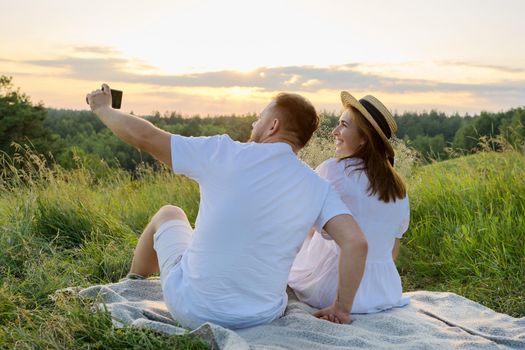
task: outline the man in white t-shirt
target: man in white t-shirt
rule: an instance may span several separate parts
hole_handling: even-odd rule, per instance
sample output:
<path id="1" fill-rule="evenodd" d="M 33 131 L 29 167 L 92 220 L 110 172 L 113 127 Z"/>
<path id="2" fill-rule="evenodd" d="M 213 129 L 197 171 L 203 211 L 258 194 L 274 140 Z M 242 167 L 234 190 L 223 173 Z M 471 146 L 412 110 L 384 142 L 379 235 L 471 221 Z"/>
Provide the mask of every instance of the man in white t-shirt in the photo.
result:
<path id="1" fill-rule="evenodd" d="M 336 323 L 351 323 L 350 312 L 354 297 L 362 277 L 367 251 L 366 239 L 347 208 L 333 189 L 295 155 L 306 144 L 318 126 L 319 120 L 314 108 L 305 98 L 295 94 L 279 94 L 263 111 L 253 126 L 250 143 L 235 142 L 226 135 L 207 137 L 184 137 L 163 131 L 145 120 L 111 108 L 111 91 L 105 83 L 102 88 L 87 95 L 88 102 L 97 116 L 122 140 L 152 155 L 169 166 L 177 173 L 185 175 L 199 182 L 201 197 L 199 211 L 193 230 L 183 210 L 175 206 L 164 206 L 155 214 L 139 239 L 129 273 L 146 277 L 159 272 L 165 301 L 173 317 L 187 328 L 194 329 L 205 322 L 212 322 L 233 329 L 268 323 L 283 315 L 287 302 L 286 286 L 291 266 L 310 228 L 324 229 L 340 247 L 339 284 L 337 298 L 333 305 L 317 312 L 316 316 Z"/>

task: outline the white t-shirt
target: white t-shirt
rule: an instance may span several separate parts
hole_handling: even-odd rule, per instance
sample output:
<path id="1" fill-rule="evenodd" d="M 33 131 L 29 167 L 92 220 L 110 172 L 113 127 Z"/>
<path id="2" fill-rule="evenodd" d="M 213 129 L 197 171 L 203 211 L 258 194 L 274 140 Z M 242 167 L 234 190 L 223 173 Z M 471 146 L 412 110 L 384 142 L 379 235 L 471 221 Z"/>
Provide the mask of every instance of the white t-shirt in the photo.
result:
<path id="1" fill-rule="evenodd" d="M 242 328 L 267 323 L 281 316 L 287 304 L 286 287 L 291 266 L 311 226 L 323 227 L 328 220 L 339 214 L 351 213 L 328 183 L 322 179 L 293 153 L 291 146 L 285 143 L 245 143 L 235 142 L 225 135 L 210 137 L 184 137 L 172 134 L 171 143 L 173 170 L 194 179 L 199 183 L 201 199 L 192 240 L 180 263 L 168 276 L 164 289 L 164 296 L 171 313 L 186 327 L 195 328 L 207 321 L 231 328 Z"/>
<path id="2" fill-rule="evenodd" d="M 408 228 L 410 214 L 408 197 L 387 203 L 380 200 L 377 195 L 369 196 L 368 189 L 369 182 L 365 173 L 359 169 L 361 161 L 354 159 L 346 159 L 339 161 L 334 158 L 322 163 L 316 170 L 319 175 L 330 182 L 352 213 L 368 241 L 368 253 L 363 277 L 353 302 L 352 313 L 371 313 L 408 304 L 409 299 L 402 296 L 401 280 L 392 258 L 392 252 L 396 237 L 400 239 Z M 322 234 L 315 233 L 312 238 L 305 241 L 292 267 L 289 279 L 289 283 L 300 300 L 318 308 L 323 308 L 332 304 L 336 297 L 338 278 L 339 246 Z"/>

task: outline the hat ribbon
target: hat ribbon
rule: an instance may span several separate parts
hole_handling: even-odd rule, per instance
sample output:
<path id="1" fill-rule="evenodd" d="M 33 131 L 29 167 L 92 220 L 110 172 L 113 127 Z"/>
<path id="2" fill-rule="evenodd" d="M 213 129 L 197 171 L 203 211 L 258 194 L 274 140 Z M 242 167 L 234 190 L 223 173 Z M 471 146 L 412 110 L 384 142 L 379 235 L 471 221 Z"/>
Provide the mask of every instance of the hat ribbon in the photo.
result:
<path id="1" fill-rule="evenodd" d="M 373 104 L 368 101 L 364 99 L 360 99 L 359 101 L 367 111 L 368 111 L 379 126 L 387 138 L 388 139 L 390 139 L 392 135 L 390 128 L 387 123 L 385 118 L 382 114 Z"/>

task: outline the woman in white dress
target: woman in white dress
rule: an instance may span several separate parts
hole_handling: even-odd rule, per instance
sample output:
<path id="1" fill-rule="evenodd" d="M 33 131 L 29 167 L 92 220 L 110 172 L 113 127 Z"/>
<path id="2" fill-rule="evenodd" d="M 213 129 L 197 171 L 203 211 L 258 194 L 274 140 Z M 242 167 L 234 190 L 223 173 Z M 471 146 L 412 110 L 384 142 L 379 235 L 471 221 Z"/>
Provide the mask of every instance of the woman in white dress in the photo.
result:
<path id="1" fill-rule="evenodd" d="M 404 182 L 393 167 L 394 159 L 394 151 L 389 140 L 396 132 L 397 126 L 391 114 L 379 100 L 372 96 L 366 96 L 358 101 L 347 92 L 343 91 L 341 95 L 344 111 L 340 117 L 338 126 L 333 130 L 336 148 L 336 157 L 323 162 L 315 171 L 332 184 L 348 207 L 368 240 L 368 253 L 364 275 L 352 305 L 352 313 L 372 313 L 409 304 L 409 299 L 402 296 L 402 288 L 399 274 L 394 263 L 399 247 L 400 239 L 407 229 L 409 222 L 409 204 Z M 326 234 L 312 230 L 304 243 L 293 264 L 288 283 L 300 300 L 316 308 L 324 308 L 332 305 L 337 296 L 339 248 Z"/>

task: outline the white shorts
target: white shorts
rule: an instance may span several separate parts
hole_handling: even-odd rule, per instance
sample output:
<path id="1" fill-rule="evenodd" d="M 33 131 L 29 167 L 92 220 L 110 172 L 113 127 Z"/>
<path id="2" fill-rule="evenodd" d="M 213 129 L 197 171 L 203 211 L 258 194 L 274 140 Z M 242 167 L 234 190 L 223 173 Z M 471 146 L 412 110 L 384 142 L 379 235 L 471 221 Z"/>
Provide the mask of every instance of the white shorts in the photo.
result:
<path id="1" fill-rule="evenodd" d="M 189 245 L 193 231 L 189 223 L 185 220 L 169 220 L 160 225 L 153 238 L 154 240 L 154 248 L 157 254 L 160 272 L 161 285 L 163 285 L 170 272 L 177 266 Z"/>

